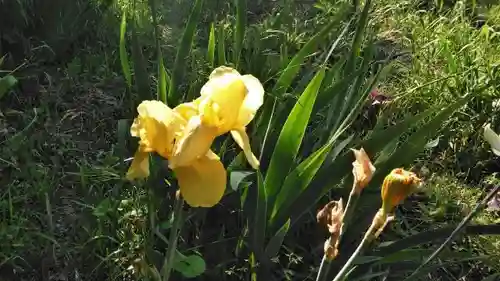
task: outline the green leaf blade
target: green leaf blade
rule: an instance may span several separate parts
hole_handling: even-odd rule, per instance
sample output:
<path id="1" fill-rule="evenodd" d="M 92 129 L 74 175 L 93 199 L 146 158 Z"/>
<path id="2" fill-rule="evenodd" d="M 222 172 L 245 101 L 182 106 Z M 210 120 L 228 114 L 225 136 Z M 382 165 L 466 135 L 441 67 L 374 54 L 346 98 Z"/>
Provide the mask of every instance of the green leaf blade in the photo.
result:
<path id="1" fill-rule="evenodd" d="M 311 81 L 298 100 L 289 115 L 278 138 L 276 146 L 271 157 L 270 164 L 266 176 L 265 185 L 269 195 L 268 206 L 272 206 L 281 188 L 281 184 L 287 175 L 294 162 L 296 156 L 299 150 L 318 93 L 325 75 L 325 69 L 322 67 Z"/>
<path id="2" fill-rule="evenodd" d="M 236 24 L 234 34 L 234 54 L 233 61 L 237 68 L 238 67 L 244 39 L 245 35 L 246 25 L 246 0 L 235 0 L 236 8 Z"/>
<path id="3" fill-rule="evenodd" d="M 121 62 L 122 71 L 126 81 L 128 88 L 131 89 L 132 85 L 132 80 L 130 68 L 128 55 L 127 55 L 125 38 L 127 21 L 126 11 L 124 11 L 122 16 L 122 20 L 120 26 L 120 31 L 119 50 L 120 64 Z"/>
<path id="4" fill-rule="evenodd" d="M 198 23 L 200 17 L 203 4 L 203 0 L 196 0 L 193 8 L 190 15 L 180 43 L 177 52 L 172 73 L 168 94 L 168 104 L 178 104 L 181 98 L 180 93 L 178 90 L 179 85 L 184 73 L 186 59 L 191 50 L 193 40 L 195 36 L 196 32 L 196 27 Z"/>
<path id="5" fill-rule="evenodd" d="M 215 34 L 215 28 L 214 23 L 212 23 L 210 29 L 209 39 L 208 43 L 207 54 L 207 60 L 211 68 L 215 67 L 214 66 L 215 60 L 215 47 L 216 43 Z"/>
<path id="6" fill-rule="evenodd" d="M 267 257 L 267 258 L 271 259 L 277 255 L 283 243 L 285 237 L 288 232 L 291 223 L 289 218 L 286 223 L 281 226 L 280 228 L 276 233 L 270 240 L 267 246 L 266 245 L 265 253 Z"/>
<path id="7" fill-rule="evenodd" d="M 14 76 L 10 75 L 7 75 L 7 76 L 0 78 L 0 99 L 11 89 L 16 85 L 18 81 L 17 80 Z"/>

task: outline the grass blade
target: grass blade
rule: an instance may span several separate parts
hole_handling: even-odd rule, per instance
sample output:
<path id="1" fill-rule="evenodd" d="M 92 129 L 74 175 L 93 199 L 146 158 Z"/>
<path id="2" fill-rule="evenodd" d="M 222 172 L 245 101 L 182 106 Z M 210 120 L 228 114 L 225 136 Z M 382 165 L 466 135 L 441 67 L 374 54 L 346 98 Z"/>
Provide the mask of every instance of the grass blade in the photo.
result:
<path id="1" fill-rule="evenodd" d="M 192 45 L 193 39 L 195 35 L 196 31 L 196 27 L 198 23 L 200 17 L 203 4 L 203 0 L 196 0 L 193 8 L 189 17 L 188 21 L 179 45 L 174 63 L 168 94 L 168 104 L 178 104 L 182 96 L 178 90 L 179 84 L 182 79 L 186 60 L 190 52 Z"/>
<path id="2" fill-rule="evenodd" d="M 385 257 L 396 253 L 408 248 L 415 247 L 438 240 L 445 239 L 452 233 L 455 227 L 453 226 L 432 230 L 426 231 L 392 242 L 387 242 L 382 244 L 369 255 L 376 255 L 381 257 Z M 466 226 L 464 230 L 464 235 L 500 235 L 500 225 L 494 224 L 489 225 L 474 225 Z"/>
<path id="3" fill-rule="evenodd" d="M 319 32 L 309 40 L 293 58 L 284 70 L 278 79 L 272 91 L 273 95 L 279 98 L 283 95 L 290 86 L 292 82 L 298 73 L 301 67 L 305 60 L 308 56 L 316 51 L 319 44 L 324 41 L 333 28 L 338 25 L 338 20 L 333 20 Z"/>
<path id="4" fill-rule="evenodd" d="M 18 81 L 17 80 L 14 76 L 10 75 L 7 75 L 7 76 L 0 78 L 0 99 L 14 86 L 16 85 Z"/>
<path id="5" fill-rule="evenodd" d="M 142 47 L 139 41 L 136 23 L 132 24 L 132 52 L 134 72 L 135 83 L 139 94 L 139 98 L 141 101 L 151 99 L 150 89 L 150 85 L 149 76 L 147 70 L 144 56 L 142 52 Z"/>
<path id="6" fill-rule="evenodd" d="M 126 44 L 125 40 L 126 30 L 127 18 L 126 20 L 127 15 L 126 11 L 123 11 L 122 19 L 120 27 L 119 53 L 122 70 L 128 87 L 130 90 L 132 87 L 132 80 L 130 68 L 129 64 L 129 60 L 126 49 Z"/>
<path id="7" fill-rule="evenodd" d="M 225 36 L 224 27 L 222 26 L 221 25 L 218 29 L 217 51 L 218 61 L 218 65 L 224 65 L 226 64 L 225 43 Z"/>
<path id="8" fill-rule="evenodd" d="M 236 8 L 236 24 L 234 32 L 234 54 L 233 61 L 237 69 L 238 68 L 241 52 L 245 35 L 246 25 L 246 0 L 235 0 Z"/>
<path id="9" fill-rule="evenodd" d="M 405 281 L 414 279 L 421 274 L 420 270 L 423 270 L 425 265 L 426 265 L 432 260 L 440 254 L 441 252 L 463 229 L 472 219 L 475 215 L 485 207 L 488 201 L 492 199 L 497 193 L 500 189 L 500 186 L 496 186 L 498 187 L 493 188 L 484 199 L 476 204 L 476 205 L 470 212 L 453 231 L 441 245 L 409 276 Z"/>
<path id="10" fill-rule="evenodd" d="M 321 68 L 316 75 L 311 81 L 298 100 L 289 115 L 278 138 L 276 146 L 273 152 L 267 172 L 265 182 L 266 189 L 269 195 L 268 206 L 273 206 L 276 198 L 280 190 L 283 181 L 293 165 L 294 161 L 299 149 L 319 90 L 325 75 L 325 69 Z"/>
<path id="11" fill-rule="evenodd" d="M 253 250 L 257 257 L 260 261 L 264 256 L 264 244 L 266 231 L 267 219 L 267 191 L 264 184 L 262 174 L 257 170 L 257 185 L 258 183 L 257 192 L 256 204 L 253 228 L 253 236 L 252 234 L 253 242 Z"/>
<path id="12" fill-rule="evenodd" d="M 335 18 L 307 42 L 296 54 L 292 59 L 284 70 L 283 70 L 271 92 L 276 98 L 281 98 L 290 86 L 297 75 L 301 67 L 308 56 L 317 51 L 318 46 L 327 38 L 333 28 L 338 25 L 341 18 L 340 16 Z M 270 118 L 271 112 L 272 104 L 266 103 L 263 108 L 262 112 L 258 121 L 258 129 L 265 125 Z M 339 11 L 339 15 L 343 14 Z"/>
<path id="13" fill-rule="evenodd" d="M 160 45 L 160 37 L 158 27 L 158 23 L 156 13 L 157 9 L 156 8 L 156 0 L 149 0 L 150 9 L 152 16 L 154 28 L 157 57 L 158 71 L 157 99 L 165 103 L 167 102 L 167 83 L 166 72 L 163 61 L 162 53 Z"/>
<path id="14" fill-rule="evenodd" d="M 167 103 L 167 89 L 169 82 L 170 78 L 166 70 L 164 65 L 162 55 L 160 50 L 159 52 L 158 59 L 159 63 L 158 68 L 158 76 L 159 74 L 158 80 L 159 78 L 158 87 L 158 91 L 157 98 L 162 101 L 162 102 Z"/>
<path id="15" fill-rule="evenodd" d="M 211 68 L 215 67 L 214 66 L 215 60 L 215 47 L 216 43 L 215 36 L 215 30 L 214 23 L 212 23 L 210 29 L 209 39 L 208 43 L 207 54 L 207 60 Z"/>
<path id="16" fill-rule="evenodd" d="M 267 258 L 271 259 L 277 255 L 283 243 L 285 237 L 290 227 L 290 218 L 276 233 L 270 240 L 267 246 L 266 245 L 265 253 L 267 257 Z"/>
<path id="17" fill-rule="evenodd" d="M 363 37 L 368 20 L 369 9 L 370 9 L 371 0 L 367 0 L 364 6 L 361 16 L 359 20 L 351 48 L 351 54 L 347 62 L 346 67 L 346 73 L 351 73 L 355 65 L 355 61 L 360 54 L 361 45 Z"/>

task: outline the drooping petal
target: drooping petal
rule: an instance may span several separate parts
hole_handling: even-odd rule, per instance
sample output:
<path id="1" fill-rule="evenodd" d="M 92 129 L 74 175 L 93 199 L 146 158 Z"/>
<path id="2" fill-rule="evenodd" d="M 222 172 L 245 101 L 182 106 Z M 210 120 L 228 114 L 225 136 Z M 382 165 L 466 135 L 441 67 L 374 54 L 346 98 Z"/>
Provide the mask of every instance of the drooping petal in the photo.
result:
<path id="1" fill-rule="evenodd" d="M 139 148 L 134 155 L 134 157 L 130 167 L 129 168 L 126 175 L 126 178 L 131 181 L 132 180 L 142 178 L 147 178 L 149 175 L 149 153 L 143 151 Z"/>
<path id="2" fill-rule="evenodd" d="M 490 144 L 492 151 L 495 155 L 500 156 L 500 136 L 493 131 L 490 124 L 487 124 L 484 128 L 484 137 L 486 141 Z"/>
<path id="3" fill-rule="evenodd" d="M 243 127 L 247 126 L 253 119 L 258 109 L 262 106 L 264 97 L 264 89 L 262 85 L 258 79 L 251 75 L 242 75 L 241 78 L 247 90 L 247 94 L 240 109 L 238 117 L 237 125 Z"/>
<path id="4" fill-rule="evenodd" d="M 241 147 L 244 153 L 247 160 L 252 167 L 252 168 L 257 169 L 259 168 L 259 162 L 255 155 L 253 153 L 251 149 L 249 138 L 246 132 L 244 127 L 243 127 L 232 130 L 231 129 L 231 134 L 236 143 Z"/>
<path id="5" fill-rule="evenodd" d="M 204 156 L 209 150 L 216 136 L 217 129 L 213 127 L 204 125 L 199 116 L 193 116 L 189 121 L 175 147 L 175 150 L 172 156 L 169 160 L 169 165 L 172 169 L 176 167 L 189 165 L 198 158 Z"/>
<path id="6" fill-rule="evenodd" d="M 193 207 L 212 207 L 220 201 L 224 193 L 227 181 L 225 168 L 216 155 L 210 152 L 190 164 L 190 166 L 175 167 L 174 172 L 177 178 L 182 196 L 189 205 Z"/>

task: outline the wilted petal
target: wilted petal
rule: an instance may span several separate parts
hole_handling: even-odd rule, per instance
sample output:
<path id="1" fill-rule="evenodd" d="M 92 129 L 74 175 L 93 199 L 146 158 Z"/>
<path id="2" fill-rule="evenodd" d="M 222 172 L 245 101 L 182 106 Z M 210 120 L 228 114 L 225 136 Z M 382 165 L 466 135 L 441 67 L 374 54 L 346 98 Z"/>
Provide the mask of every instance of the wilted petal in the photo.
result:
<path id="1" fill-rule="evenodd" d="M 182 196 L 189 205 L 193 207 L 212 207 L 220 201 L 224 193 L 226 185 L 226 171 L 223 165 L 218 158 L 213 152 L 209 152 L 204 156 L 191 163 L 191 166 L 176 167 L 174 171 L 177 178 Z"/>
<path id="2" fill-rule="evenodd" d="M 495 155 L 500 156 L 500 136 L 494 132 L 491 128 L 490 124 L 487 124 L 484 128 L 484 137 L 486 141 L 490 144 L 492 150 Z"/>
<path id="3" fill-rule="evenodd" d="M 247 94 L 240 109 L 237 124 L 238 122 L 238 126 L 246 127 L 253 119 L 258 109 L 262 106 L 264 97 L 264 89 L 262 85 L 258 79 L 251 75 L 243 75 L 241 78 L 247 90 Z"/>
<path id="4" fill-rule="evenodd" d="M 252 167 L 252 168 L 257 169 L 259 168 L 259 162 L 255 155 L 253 153 L 250 146 L 250 142 L 247 134 L 245 130 L 245 128 L 240 128 L 235 130 L 231 130 L 231 134 L 236 143 L 241 147 L 249 163 Z"/>
<path id="5" fill-rule="evenodd" d="M 396 169 L 392 170 L 390 174 L 385 177 L 381 190 L 382 204 L 382 210 L 384 215 L 392 212 L 395 207 L 401 203 L 401 202 L 418 188 L 423 181 L 417 177 L 415 173 L 404 170 L 400 168 Z"/>
<path id="6" fill-rule="evenodd" d="M 183 132 L 181 133 L 181 137 L 176 145 L 173 155 L 169 160 L 169 165 L 171 169 L 181 166 L 186 166 L 200 157 L 204 156 L 209 150 L 216 136 L 216 128 L 204 125 L 199 116 L 194 116 L 189 121 Z"/>
<path id="7" fill-rule="evenodd" d="M 149 153 L 142 151 L 141 151 L 140 147 L 136 152 L 133 159 L 132 163 L 127 172 L 126 177 L 128 180 L 132 180 L 140 178 L 147 178 L 149 175 Z"/>
<path id="8" fill-rule="evenodd" d="M 370 160 L 366 152 L 365 152 L 363 148 L 359 150 L 351 149 L 355 156 L 355 160 L 352 164 L 353 166 L 354 184 L 355 191 L 358 195 L 364 187 L 366 187 L 372 178 L 374 173 L 376 169 Z"/>

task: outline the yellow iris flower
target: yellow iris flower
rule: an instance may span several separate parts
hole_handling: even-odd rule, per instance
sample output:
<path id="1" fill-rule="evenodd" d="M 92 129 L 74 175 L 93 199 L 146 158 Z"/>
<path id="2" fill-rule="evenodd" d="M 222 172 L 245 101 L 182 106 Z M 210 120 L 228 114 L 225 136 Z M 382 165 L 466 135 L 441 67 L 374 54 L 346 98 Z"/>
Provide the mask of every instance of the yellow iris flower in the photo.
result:
<path id="1" fill-rule="evenodd" d="M 182 104 L 173 109 L 159 101 L 143 101 L 138 107 L 138 117 L 134 120 L 130 131 L 132 136 L 140 138 L 139 145 L 127 174 L 127 179 L 131 180 L 149 176 L 149 152 L 155 152 L 170 161 L 184 162 L 175 160 L 183 155 L 179 151 L 178 144 L 183 143 L 186 137 L 185 133 L 190 125 L 190 118 L 196 115 L 195 107 L 190 104 Z M 206 153 L 184 166 L 173 167 L 169 165 L 173 170 L 177 178 L 182 196 L 188 204 L 194 207 L 210 207 L 219 202 L 223 195 L 226 185 L 226 171 L 218 156 L 211 151 L 208 146 Z"/>
<path id="2" fill-rule="evenodd" d="M 201 88 L 201 96 L 192 103 L 198 110 L 199 116 L 191 119 L 186 132 L 187 137 L 179 147 L 179 151 L 182 151 L 184 155 L 171 164 L 175 166 L 184 164 L 204 154 L 209 146 L 217 136 L 230 132 L 234 140 L 242 149 L 250 165 L 256 170 L 259 166 L 259 162 L 252 152 L 250 145 L 249 138 L 246 132 L 246 127 L 253 119 L 257 111 L 263 103 L 264 91 L 263 87 L 258 79 L 251 75 L 241 75 L 235 70 L 229 67 L 222 66 L 215 69 L 209 76 L 209 81 Z"/>
<path id="3" fill-rule="evenodd" d="M 246 132 L 246 127 L 253 119 L 258 109 L 263 103 L 264 90 L 259 80 L 251 75 L 241 75 L 234 69 L 222 66 L 216 69 L 211 73 L 209 80 L 201 90 L 201 96 L 193 102 L 181 104 L 172 109 L 160 101 L 143 101 L 138 107 L 138 117 L 134 119 L 131 129 L 131 135 L 140 138 L 139 145 L 127 175 L 128 180 L 149 177 L 149 164 L 148 153 L 155 152 L 168 160 L 169 168 L 173 170 L 177 178 L 182 196 L 188 204 L 194 207 L 210 207 L 218 203 L 223 196 L 226 184 L 226 171 L 218 156 L 210 150 L 212 143 L 217 136 L 230 132 L 235 141 L 243 150 L 246 157 L 253 168 L 258 169 L 259 162 L 251 150 L 248 136 Z"/>

